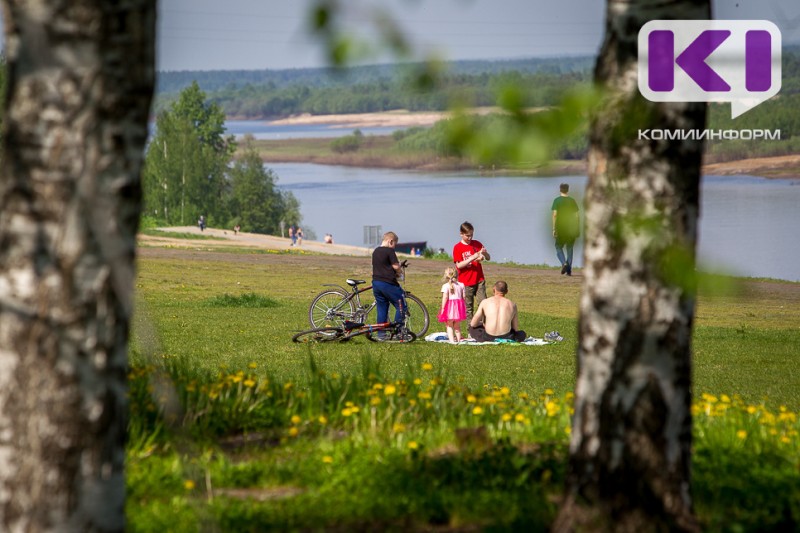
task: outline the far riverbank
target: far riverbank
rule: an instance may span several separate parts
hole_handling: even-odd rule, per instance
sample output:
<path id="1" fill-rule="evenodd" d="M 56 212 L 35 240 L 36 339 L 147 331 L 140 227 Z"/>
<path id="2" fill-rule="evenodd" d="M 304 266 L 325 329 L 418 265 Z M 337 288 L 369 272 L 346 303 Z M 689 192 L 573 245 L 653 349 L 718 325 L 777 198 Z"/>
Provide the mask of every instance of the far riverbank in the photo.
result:
<path id="1" fill-rule="evenodd" d="M 545 165 L 530 163 L 507 168 L 476 166 L 473 162 L 463 158 L 442 157 L 433 152 L 402 152 L 394 149 L 395 141 L 391 135 L 365 135 L 361 146 L 357 151 L 342 153 L 334 152 L 331 147 L 332 138 L 294 138 L 275 140 L 255 140 L 254 144 L 265 163 L 308 163 L 366 168 L 381 168 L 428 171 L 447 171 L 478 170 L 489 175 L 524 175 L 535 176 L 588 175 L 586 160 L 554 160 Z M 450 116 L 450 112 L 412 112 L 401 110 L 378 113 L 368 113 L 341 115 L 302 115 L 267 122 L 271 125 L 293 125 L 326 126 L 348 130 L 376 127 L 404 129 L 414 127 L 428 127 Z M 800 154 L 793 154 L 713 163 L 704 165 L 702 171 L 704 175 L 747 175 L 771 178 L 800 179 Z M 481 108 L 473 112 L 483 115 L 497 110 L 493 108 Z"/>

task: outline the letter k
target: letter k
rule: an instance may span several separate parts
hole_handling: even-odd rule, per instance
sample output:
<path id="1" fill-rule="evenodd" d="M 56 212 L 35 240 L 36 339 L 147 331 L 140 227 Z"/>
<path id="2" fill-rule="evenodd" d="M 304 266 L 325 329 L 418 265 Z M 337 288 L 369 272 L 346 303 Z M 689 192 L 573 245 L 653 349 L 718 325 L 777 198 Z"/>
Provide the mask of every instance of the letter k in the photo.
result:
<path id="1" fill-rule="evenodd" d="M 706 92 L 728 92 L 731 88 L 705 61 L 732 33 L 728 30 L 705 30 L 676 58 L 676 62 L 686 73 L 692 79 Z"/>

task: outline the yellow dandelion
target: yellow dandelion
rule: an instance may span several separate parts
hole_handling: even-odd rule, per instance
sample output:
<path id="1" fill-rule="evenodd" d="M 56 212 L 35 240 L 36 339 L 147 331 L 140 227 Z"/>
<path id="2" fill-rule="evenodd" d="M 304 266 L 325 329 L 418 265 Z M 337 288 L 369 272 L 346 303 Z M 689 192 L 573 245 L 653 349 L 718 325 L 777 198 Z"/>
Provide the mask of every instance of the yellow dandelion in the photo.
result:
<path id="1" fill-rule="evenodd" d="M 284 389 L 288 391 L 289 390 L 293 387 L 293 383 L 292 382 L 288 382 L 284 384 Z"/>
<path id="2" fill-rule="evenodd" d="M 419 378 L 415 378 L 413 381 L 414 384 L 416 385 L 420 385 L 422 382 L 423 381 Z"/>
<path id="3" fill-rule="evenodd" d="M 483 413 L 483 409 L 479 406 L 475 406 L 472 411 L 472 414 L 475 415 L 479 415 Z"/>
<path id="4" fill-rule="evenodd" d="M 512 416 L 510 413 L 504 413 L 501 418 L 502 421 L 507 422 L 511 421 L 513 417 Z"/>
<path id="5" fill-rule="evenodd" d="M 510 389 L 507 387 L 503 387 L 500 389 L 500 393 L 505 396 L 511 395 L 510 394 Z"/>
<path id="6" fill-rule="evenodd" d="M 389 384 L 384 387 L 384 394 L 388 396 L 388 395 L 392 395 L 396 393 L 396 388 L 393 384 Z"/>
<path id="7" fill-rule="evenodd" d="M 193 490 L 195 487 L 196 486 L 194 481 L 192 480 L 185 480 L 183 485 L 186 490 Z"/>
<path id="8" fill-rule="evenodd" d="M 780 441 L 785 444 L 791 443 L 790 442 L 790 438 L 789 437 L 784 435 L 784 436 L 781 437 Z"/>
<path id="9" fill-rule="evenodd" d="M 407 445 L 409 449 L 413 450 L 417 450 L 419 447 L 418 443 L 415 441 L 409 441 Z"/>
<path id="10" fill-rule="evenodd" d="M 470 394 L 471 395 L 468 395 L 466 400 L 467 400 L 468 403 L 474 403 L 476 402 L 476 398 L 475 396 Z"/>
<path id="11" fill-rule="evenodd" d="M 333 463 L 333 459 L 332 456 L 327 455 L 322 457 L 322 462 L 326 464 L 331 464 Z"/>
<path id="12" fill-rule="evenodd" d="M 524 414 L 518 413 L 514 416 L 514 420 L 517 422 L 524 422 L 525 420 L 525 416 L 523 415 Z"/>
<path id="13" fill-rule="evenodd" d="M 731 400 L 729 396 L 725 394 L 721 394 L 720 398 L 723 403 L 731 403 Z"/>
<path id="14" fill-rule="evenodd" d="M 421 399 L 431 399 L 432 397 L 431 393 L 423 391 L 418 393 L 418 398 Z"/>
<path id="15" fill-rule="evenodd" d="M 747 412 L 750 414 L 754 414 L 757 412 L 757 408 L 755 406 L 751 405 L 747 407 Z"/>
<path id="16" fill-rule="evenodd" d="M 379 405 L 381 402 L 381 400 L 378 396 L 371 398 L 370 403 L 370 405 L 375 406 Z"/>
<path id="17" fill-rule="evenodd" d="M 254 387 L 256 383 L 253 379 L 249 378 L 248 379 L 243 382 L 243 383 L 246 387 L 250 388 Z"/>
<path id="18" fill-rule="evenodd" d="M 400 433 L 404 432 L 406 428 L 404 424 L 400 423 L 394 423 L 392 429 L 393 433 Z"/>
<path id="19" fill-rule="evenodd" d="M 422 369 L 426 371 L 429 371 L 433 369 L 433 365 L 430 363 L 426 362 L 422 364 Z"/>
<path id="20" fill-rule="evenodd" d="M 350 409 L 353 414 L 358 413 L 360 409 L 359 408 L 358 406 L 351 406 Z"/>
<path id="21" fill-rule="evenodd" d="M 296 425 L 300 423 L 302 421 L 301 417 L 297 415 L 293 415 L 290 420 L 291 420 L 292 424 Z"/>
<path id="22" fill-rule="evenodd" d="M 322 425 L 326 425 L 328 423 L 328 419 L 324 416 L 319 416 L 318 418 L 318 422 Z"/>
<path id="23" fill-rule="evenodd" d="M 571 428 L 572 427 L 568 426 L 564 428 L 565 434 L 569 436 L 570 434 L 571 436 Z"/>
<path id="24" fill-rule="evenodd" d="M 743 430 L 739 430 L 736 434 L 737 437 L 742 440 L 747 438 L 747 431 Z"/>
<path id="25" fill-rule="evenodd" d="M 254 362 L 250 362 L 248 365 L 248 366 L 250 369 L 254 369 L 257 368 L 257 364 Z"/>
<path id="26" fill-rule="evenodd" d="M 383 384 L 379 383 L 375 383 L 373 386 L 373 389 L 378 390 L 383 389 Z"/>
<path id="27" fill-rule="evenodd" d="M 295 437 L 299 434 L 299 430 L 297 427 L 293 426 L 292 426 L 288 431 L 289 436 L 294 437 Z"/>
<path id="28" fill-rule="evenodd" d="M 544 392 L 546 396 L 547 395 L 550 396 L 554 395 L 554 390 L 550 388 L 546 388 Z"/>
<path id="29" fill-rule="evenodd" d="M 417 403 L 418 402 L 414 399 L 409 399 L 409 403 L 411 406 L 415 406 Z"/>
<path id="30" fill-rule="evenodd" d="M 343 408 L 341 412 L 342 416 L 347 417 L 348 417 L 352 414 L 352 410 L 349 408 Z"/>
<path id="31" fill-rule="evenodd" d="M 528 399 L 528 394 L 524 392 L 518 394 L 518 398 L 524 400 Z"/>
<path id="32" fill-rule="evenodd" d="M 351 407 L 355 404 L 351 401 L 346 401 L 345 403 L 345 407 Z"/>

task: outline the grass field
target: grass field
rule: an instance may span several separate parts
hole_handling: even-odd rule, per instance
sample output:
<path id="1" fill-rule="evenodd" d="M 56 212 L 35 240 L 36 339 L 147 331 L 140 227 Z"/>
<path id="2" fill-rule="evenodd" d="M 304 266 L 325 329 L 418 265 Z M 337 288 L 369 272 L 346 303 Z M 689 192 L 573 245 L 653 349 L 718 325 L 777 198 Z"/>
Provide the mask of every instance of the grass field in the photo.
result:
<path id="1" fill-rule="evenodd" d="M 535 337 L 557 329 L 566 340 L 547 346 L 455 346 L 425 342 L 388 346 L 358 338 L 344 344 L 294 345 L 290 335 L 308 326 L 307 305 L 325 283 L 341 284 L 346 277 L 370 278 L 370 264 L 366 258 L 236 250 L 140 248 L 137 304 L 131 353 L 133 413 L 129 465 L 129 517 L 132 531 L 194 530 L 208 520 L 215 531 L 249 531 L 306 529 L 369 530 L 543 530 L 552 519 L 564 474 L 571 393 L 574 384 L 578 301 L 582 276 L 562 277 L 557 270 L 490 264 L 485 266 L 488 280 L 506 279 L 521 312 L 520 326 Z M 771 281 L 716 279 L 725 289 L 700 294 L 694 338 L 694 377 L 696 426 L 695 487 L 698 511 L 708 530 L 758 531 L 764 524 L 798 525 L 800 441 L 796 414 L 800 409 L 800 284 Z M 412 260 L 406 285 L 435 312 L 444 261 Z M 173 384 L 160 389 L 164 370 Z"/>

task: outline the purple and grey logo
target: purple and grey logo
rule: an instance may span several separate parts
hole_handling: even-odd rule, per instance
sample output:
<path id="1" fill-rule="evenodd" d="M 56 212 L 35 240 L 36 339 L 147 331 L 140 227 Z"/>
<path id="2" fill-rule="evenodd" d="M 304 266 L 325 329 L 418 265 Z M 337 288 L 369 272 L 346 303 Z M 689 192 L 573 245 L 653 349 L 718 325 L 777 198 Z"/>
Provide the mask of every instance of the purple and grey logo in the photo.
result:
<path id="1" fill-rule="evenodd" d="M 766 20 L 655 20 L 644 25 L 638 34 L 638 84 L 641 94 L 649 100 L 660 102 L 731 102 L 731 116 L 735 118 L 778 93 L 781 87 L 781 34 L 776 25 Z"/>

